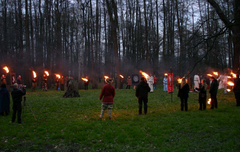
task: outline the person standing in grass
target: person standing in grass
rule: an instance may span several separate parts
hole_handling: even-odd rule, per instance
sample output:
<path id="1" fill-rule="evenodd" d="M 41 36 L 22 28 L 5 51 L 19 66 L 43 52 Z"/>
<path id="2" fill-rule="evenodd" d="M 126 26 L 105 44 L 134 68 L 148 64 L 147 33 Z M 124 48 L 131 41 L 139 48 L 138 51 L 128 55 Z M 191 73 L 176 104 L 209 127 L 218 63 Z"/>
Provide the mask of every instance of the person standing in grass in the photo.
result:
<path id="1" fill-rule="evenodd" d="M 195 88 L 199 91 L 199 110 L 205 110 L 206 108 L 206 101 L 207 97 L 206 93 L 207 87 L 206 80 L 204 79 L 200 80 L 203 82 L 200 83 L 200 87 L 199 88 Z"/>
<path id="2" fill-rule="evenodd" d="M 218 104 L 217 99 L 218 86 L 218 82 L 217 79 L 212 76 L 213 77 L 209 77 L 211 78 L 211 83 L 210 87 L 209 92 L 211 96 L 211 108 L 210 109 L 218 108 L 217 107 Z"/>
<path id="3" fill-rule="evenodd" d="M 15 122 L 16 116 L 17 113 L 17 120 L 20 125 L 22 123 L 21 118 L 22 106 L 21 104 L 22 100 L 22 96 L 26 94 L 26 90 L 22 87 L 20 91 L 20 89 L 18 89 L 18 85 L 16 82 L 13 86 L 13 89 L 11 93 L 12 98 L 13 102 L 13 109 L 12 122 Z"/>
<path id="4" fill-rule="evenodd" d="M 147 110 L 148 96 L 148 92 L 150 92 L 150 88 L 144 77 L 141 77 L 141 80 L 136 89 L 135 95 L 138 99 L 139 109 L 139 115 L 143 114 L 142 113 L 142 103 L 144 103 L 144 114 L 147 114 Z"/>
<path id="5" fill-rule="evenodd" d="M 0 115 L 4 115 L 5 114 L 6 116 L 9 115 L 10 111 L 10 97 L 8 89 L 6 88 L 6 84 L 4 83 L 1 84 L 0 93 Z"/>
<path id="6" fill-rule="evenodd" d="M 101 120 L 104 114 L 104 111 L 108 109 L 109 116 L 109 120 L 111 120 L 111 117 L 113 106 L 114 101 L 113 100 L 115 96 L 115 89 L 113 85 L 112 86 L 113 80 L 112 78 L 109 78 L 105 80 L 107 84 L 104 85 L 101 91 L 101 93 L 99 99 L 102 100 L 101 111 L 100 118 Z"/>
<path id="7" fill-rule="evenodd" d="M 183 78 L 181 84 L 179 86 L 178 97 L 180 97 L 181 101 L 181 111 L 186 110 L 184 111 L 188 111 L 188 100 L 189 94 L 188 96 L 189 92 L 189 86 L 187 82 L 186 84 L 186 80 L 187 79 Z"/>
<path id="8" fill-rule="evenodd" d="M 131 78 L 132 77 L 128 76 L 127 81 L 127 85 L 126 89 L 130 89 L 131 83 Z"/>
<path id="9" fill-rule="evenodd" d="M 238 78 L 234 79 L 234 86 L 233 91 L 235 95 L 236 101 L 236 106 L 240 106 L 240 82 L 239 73 L 240 71 L 238 71 L 237 77 Z"/>

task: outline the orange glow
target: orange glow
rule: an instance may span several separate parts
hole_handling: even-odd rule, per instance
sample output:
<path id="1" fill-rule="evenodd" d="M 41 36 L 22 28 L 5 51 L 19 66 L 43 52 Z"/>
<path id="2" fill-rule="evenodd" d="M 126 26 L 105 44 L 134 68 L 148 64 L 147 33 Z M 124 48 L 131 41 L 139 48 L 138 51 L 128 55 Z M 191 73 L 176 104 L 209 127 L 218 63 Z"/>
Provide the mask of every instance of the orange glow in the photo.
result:
<path id="1" fill-rule="evenodd" d="M 147 80 L 149 77 L 150 76 L 146 73 L 140 70 L 139 72 L 143 75 L 141 76 L 144 76 Z"/>
<path id="2" fill-rule="evenodd" d="M 234 86 L 234 83 L 232 81 L 228 81 L 227 84 L 230 86 Z"/>
<path id="3" fill-rule="evenodd" d="M 105 79 L 110 78 L 108 76 L 104 76 Z"/>
<path id="4" fill-rule="evenodd" d="M 182 79 L 180 78 L 177 79 L 177 80 L 180 85 L 182 83 Z"/>
<path id="5" fill-rule="evenodd" d="M 122 75 L 118 75 L 122 78 L 124 78 L 124 76 Z"/>
<path id="6" fill-rule="evenodd" d="M 237 78 L 237 75 L 231 71 L 231 74 L 233 78 Z"/>
<path id="7" fill-rule="evenodd" d="M 218 72 L 214 72 L 212 73 L 216 76 L 218 76 Z"/>
<path id="8" fill-rule="evenodd" d="M 231 89 L 228 89 L 225 91 L 230 92 L 231 92 Z"/>
<path id="9" fill-rule="evenodd" d="M 212 77 L 212 74 L 207 74 L 207 76 Z"/>
<path id="10" fill-rule="evenodd" d="M 209 104 L 211 104 L 211 98 L 209 98 L 207 102 Z"/>
<path id="11" fill-rule="evenodd" d="M 233 78 L 231 76 L 227 76 L 228 80 L 229 79 Z"/>
<path id="12" fill-rule="evenodd" d="M 5 73 L 9 73 L 9 70 L 7 66 L 3 67 L 3 69 L 7 72 Z"/>
<path id="13" fill-rule="evenodd" d="M 48 76 L 49 76 L 49 72 L 48 71 L 44 71 L 44 73 Z"/>
<path id="14" fill-rule="evenodd" d="M 62 77 L 58 74 L 55 74 L 57 78 L 61 79 L 60 78 Z"/>
<path id="15" fill-rule="evenodd" d="M 81 78 L 83 81 L 88 82 L 88 79 L 86 78 Z"/>
<path id="16" fill-rule="evenodd" d="M 36 78 L 37 76 L 36 72 L 34 71 L 32 71 L 33 75 L 33 78 Z"/>
<path id="17" fill-rule="evenodd" d="M 168 76 L 168 74 L 166 73 L 163 75 Z"/>

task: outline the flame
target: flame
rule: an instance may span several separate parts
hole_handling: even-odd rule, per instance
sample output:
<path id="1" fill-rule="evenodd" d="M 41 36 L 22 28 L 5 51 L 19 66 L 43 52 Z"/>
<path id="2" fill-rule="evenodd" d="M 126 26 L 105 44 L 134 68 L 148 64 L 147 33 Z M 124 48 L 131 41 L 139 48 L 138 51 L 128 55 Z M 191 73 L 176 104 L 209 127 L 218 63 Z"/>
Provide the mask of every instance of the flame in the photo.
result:
<path id="1" fill-rule="evenodd" d="M 212 74 L 207 74 L 207 76 L 212 77 Z"/>
<path id="2" fill-rule="evenodd" d="M 88 82 L 88 79 L 86 78 L 81 78 L 83 81 Z"/>
<path id="3" fill-rule="evenodd" d="M 104 76 L 105 79 L 110 78 L 108 76 Z"/>
<path id="4" fill-rule="evenodd" d="M 182 82 L 182 78 L 178 78 L 177 80 L 180 85 Z"/>
<path id="5" fill-rule="evenodd" d="M 58 74 L 55 74 L 57 78 L 61 79 L 60 78 L 62 77 Z"/>
<path id="6" fill-rule="evenodd" d="M 233 78 L 231 76 L 227 76 L 228 80 L 229 79 Z"/>
<path id="7" fill-rule="evenodd" d="M 147 79 L 149 78 L 149 75 L 146 73 L 140 70 L 139 72 Z"/>
<path id="8" fill-rule="evenodd" d="M 122 78 L 124 78 L 124 76 L 122 75 L 118 75 Z"/>
<path id="9" fill-rule="evenodd" d="M 44 71 L 44 73 L 48 76 L 49 76 L 49 72 L 48 71 Z"/>
<path id="10" fill-rule="evenodd" d="M 231 71 L 231 74 L 233 78 L 237 78 L 237 75 Z"/>
<path id="11" fill-rule="evenodd" d="M 36 72 L 34 71 L 32 71 L 33 75 L 33 78 L 36 78 L 37 76 Z"/>
<path id="12" fill-rule="evenodd" d="M 209 98 L 207 102 L 209 104 L 211 104 L 211 98 Z"/>
<path id="13" fill-rule="evenodd" d="M 218 72 L 214 72 L 212 73 L 216 76 L 218 76 Z"/>
<path id="14" fill-rule="evenodd" d="M 3 67 L 3 69 L 7 72 L 5 73 L 9 73 L 9 70 L 7 66 Z"/>
<path id="15" fill-rule="evenodd" d="M 166 74 L 165 72 L 164 76 L 168 76 L 167 72 Z"/>
<path id="16" fill-rule="evenodd" d="M 230 86 L 234 86 L 234 83 L 232 81 L 228 81 L 227 84 Z"/>
<path id="17" fill-rule="evenodd" d="M 228 89 L 225 91 L 230 92 L 231 92 L 231 89 Z"/>

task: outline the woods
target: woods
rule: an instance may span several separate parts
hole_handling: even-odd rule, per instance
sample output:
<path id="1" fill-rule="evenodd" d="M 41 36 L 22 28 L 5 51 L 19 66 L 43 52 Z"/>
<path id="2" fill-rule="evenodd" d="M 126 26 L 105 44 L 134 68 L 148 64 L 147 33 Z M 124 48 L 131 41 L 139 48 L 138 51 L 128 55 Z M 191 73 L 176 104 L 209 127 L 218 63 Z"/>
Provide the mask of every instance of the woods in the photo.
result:
<path id="1" fill-rule="evenodd" d="M 105 74 L 117 78 L 119 74 L 128 75 L 143 70 L 161 77 L 171 66 L 176 75 L 185 75 L 188 71 L 195 72 L 202 72 L 209 68 L 213 68 L 222 71 L 228 68 L 236 70 L 239 66 L 240 32 L 240 12 L 239 8 L 240 2 L 237 0 L 220 1 L 208 0 L 204 1 L 200 0 L 136 0 L 132 1 L 122 0 L 0 0 L 0 65 L 3 66 L 7 65 L 17 73 L 22 74 L 24 79 L 28 79 L 26 73 L 31 69 L 38 71 L 48 70 L 52 73 L 60 73 L 63 75 L 70 75 L 80 79 L 81 76 L 91 76 L 93 80 L 98 79 Z"/>

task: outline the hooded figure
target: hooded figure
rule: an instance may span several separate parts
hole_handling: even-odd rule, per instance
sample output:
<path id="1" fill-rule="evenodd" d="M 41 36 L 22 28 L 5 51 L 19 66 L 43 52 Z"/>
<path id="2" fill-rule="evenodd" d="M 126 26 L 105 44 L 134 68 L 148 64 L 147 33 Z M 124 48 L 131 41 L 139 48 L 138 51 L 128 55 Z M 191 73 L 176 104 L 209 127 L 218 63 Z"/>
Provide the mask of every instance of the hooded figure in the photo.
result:
<path id="1" fill-rule="evenodd" d="M 143 114 L 142 113 L 142 101 L 144 104 L 144 113 L 147 114 L 147 110 L 148 96 L 148 92 L 150 92 L 150 88 L 144 77 L 142 77 L 141 80 L 136 89 L 135 95 L 138 99 L 139 107 L 139 115 Z"/>
<path id="2" fill-rule="evenodd" d="M 6 84 L 4 83 L 1 84 L 0 93 L 0 114 L 3 115 L 4 115 L 5 112 L 5 115 L 8 115 L 10 111 L 10 96 L 9 92 L 6 87 Z"/>

